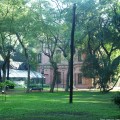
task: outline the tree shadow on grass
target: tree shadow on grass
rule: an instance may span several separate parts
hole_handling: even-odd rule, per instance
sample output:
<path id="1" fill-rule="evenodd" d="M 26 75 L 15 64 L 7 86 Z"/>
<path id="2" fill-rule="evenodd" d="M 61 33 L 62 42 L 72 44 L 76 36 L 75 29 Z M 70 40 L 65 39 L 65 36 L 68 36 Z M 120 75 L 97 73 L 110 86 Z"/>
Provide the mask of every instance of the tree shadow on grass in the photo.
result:
<path id="1" fill-rule="evenodd" d="M 31 113 L 30 115 L 27 116 L 29 117 L 25 116 L 24 115 L 24 120 L 99 120 L 100 116 L 96 116 L 85 112 L 64 112 L 60 111 L 58 112 L 48 112 L 42 113 L 44 112 L 39 113 L 33 112 L 35 113 Z M 21 120 L 20 118 L 19 120 Z"/>

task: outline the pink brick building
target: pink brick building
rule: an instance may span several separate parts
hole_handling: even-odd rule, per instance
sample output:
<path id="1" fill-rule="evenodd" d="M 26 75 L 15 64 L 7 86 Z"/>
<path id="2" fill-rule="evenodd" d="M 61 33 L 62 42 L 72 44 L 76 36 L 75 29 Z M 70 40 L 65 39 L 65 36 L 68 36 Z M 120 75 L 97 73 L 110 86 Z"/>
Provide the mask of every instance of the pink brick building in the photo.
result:
<path id="1" fill-rule="evenodd" d="M 81 66 L 84 58 L 85 58 L 85 54 L 80 55 L 76 54 L 74 57 L 74 71 L 73 75 L 74 74 L 73 78 L 75 79 L 73 79 L 74 83 L 74 87 L 80 89 L 84 89 L 92 87 L 92 79 L 86 78 L 83 77 L 80 68 L 81 70 Z M 42 69 L 44 65 L 44 74 L 46 78 L 45 81 L 46 84 L 51 84 L 51 83 L 53 79 L 53 70 L 49 62 L 49 58 L 42 53 L 43 54 L 39 54 L 38 56 L 40 64 L 39 63 L 38 71 L 41 72 L 42 72 Z M 60 84 L 56 84 L 60 87 L 65 88 L 66 83 L 66 79 L 67 75 L 68 65 L 67 61 L 63 58 L 62 59 L 60 58 L 61 59 L 59 63 L 58 62 L 59 79 L 58 77 L 59 81 L 58 83 Z M 62 53 L 61 56 L 62 58 Z"/>

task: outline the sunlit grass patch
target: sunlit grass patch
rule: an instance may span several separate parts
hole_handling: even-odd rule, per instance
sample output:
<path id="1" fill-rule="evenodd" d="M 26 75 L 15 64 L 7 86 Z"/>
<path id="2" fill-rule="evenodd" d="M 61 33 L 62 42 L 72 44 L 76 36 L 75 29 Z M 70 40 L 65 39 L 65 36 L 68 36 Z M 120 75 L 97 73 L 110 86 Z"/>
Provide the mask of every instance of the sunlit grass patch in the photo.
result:
<path id="1" fill-rule="evenodd" d="M 115 93 L 104 94 L 97 92 L 74 92 L 73 99 L 73 104 L 69 104 L 69 93 L 65 92 L 58 92 L 52 93 L 42 92 L 39 92 L 35 93 L 31 93 L 27 94 L 25 93 L 13 94 L 8 93 L 6 101 L 0 101 L 0 120 L 11 120 L 9 119 L 13 118 L 13 120 L 60 120 L 96 120 L 102 118 L 112 118 L 115 116 L 119 116 L 119 114 L 120 112 L 118 107 L 112 102 L 112 98 L 114 94 Z"/>

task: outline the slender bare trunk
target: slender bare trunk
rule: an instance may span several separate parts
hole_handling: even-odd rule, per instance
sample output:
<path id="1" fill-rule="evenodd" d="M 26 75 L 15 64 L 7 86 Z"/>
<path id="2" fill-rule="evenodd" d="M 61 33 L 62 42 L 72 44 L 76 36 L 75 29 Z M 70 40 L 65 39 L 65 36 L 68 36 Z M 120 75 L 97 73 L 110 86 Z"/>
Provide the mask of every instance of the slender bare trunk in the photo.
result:
<path id="1" fill-rule="evenodd" d="M 54 89 L 57 78 L 57 73 L 58 73 L 57 69 L 58 71 L 57 64 L 57 63 L 53 61 L 51 61 L 51 62 L 53 69 L 54 73 L 53 74 L 54 77 L 53 78 L 52 84 L 51 82 L 50 92 L 54 92 Z"/>
<path id="2" fill-rule="evenodd" d="M 51 84 L 50 92 L 54 92 L 54 89 L 57 78 L 57 72 L 58 71 L 54 70 L 54 75 L 53 80 Z"/>
<path id="3" fill-rule="evenodd" d="M 30 83 L 30 66 L 28 62 L 28 73 L 27 84 L 27 88 L 26 92 L 29 93 L 30 91 L 30 87 L 29 89 Z"/>
<path id="4" fill-rule="evenodd" d="M 30 79 L 30 66 L 28 53 L 27 49 L 23 43 L 21 39 L 19 34 L 17 32 L 16 35 L 18 39 L 18 40 L 20 43 L 24 51 L 25 56 L 26 58 L 28 71 L 27 84 L 27 88 L 26 92 L 29 93 Z"/>
<path id="5" fill-rule="evenodd" d="M 68 61 L 68 68 L 66 81 L 66 86 L 65 91 L 68 92 L 69 90 L 69 85 L 70 73 L 69 75 L 70 71 L 70 61 Z"/>

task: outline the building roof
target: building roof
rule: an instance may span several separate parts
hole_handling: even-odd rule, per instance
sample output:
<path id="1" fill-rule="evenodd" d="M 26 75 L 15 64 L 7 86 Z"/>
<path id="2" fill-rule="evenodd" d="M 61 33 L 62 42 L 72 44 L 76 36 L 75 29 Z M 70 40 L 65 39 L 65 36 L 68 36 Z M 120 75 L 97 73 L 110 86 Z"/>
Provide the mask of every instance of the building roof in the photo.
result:
<path id="1" fill-rule="evenodd" d="M 9 72 L 9 77 L 14 78 L 27 78 L 28 74 L 28 71 L 26 70 L 20 70 L 10 69 Z M 30 78 L 42 78 L 43 75 L 41 73 L 34 71 L 30 71 Z"/>
<path id="2" fill-rule="evenodd" d="M 20 62 L 10 62 L 9 76 L 11 78 L 27 78 L 28 76 L 27 66 L 26 63 Z M 45 78 L 41 73 L 34 71 L 31 70 L 30 73 L 30 78 L 43 78 L 41 77 Z M 1 68 L 4 62 L 2 61 L 0 61 L 0 66 Z M 2 74 L 2 71 L 1 72 Z"/>

